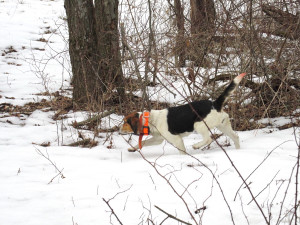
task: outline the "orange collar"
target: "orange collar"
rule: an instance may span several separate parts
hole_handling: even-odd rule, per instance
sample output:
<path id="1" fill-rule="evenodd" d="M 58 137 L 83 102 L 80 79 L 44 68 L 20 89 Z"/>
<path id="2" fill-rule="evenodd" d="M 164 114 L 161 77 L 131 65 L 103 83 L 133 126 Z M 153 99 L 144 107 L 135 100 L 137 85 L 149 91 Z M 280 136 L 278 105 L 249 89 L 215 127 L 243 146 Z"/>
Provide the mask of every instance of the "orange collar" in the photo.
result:
<path id="1" fill-rule="evenodd" d="M 139 124 L 139 148 L 142 149 L 142 137 L 145 135 L 146 136 L 150 134 L 149 122 L 150 112 L 145 112 L 141 114 Z M 144 120 L 144 124 L 143 122 Z"/>

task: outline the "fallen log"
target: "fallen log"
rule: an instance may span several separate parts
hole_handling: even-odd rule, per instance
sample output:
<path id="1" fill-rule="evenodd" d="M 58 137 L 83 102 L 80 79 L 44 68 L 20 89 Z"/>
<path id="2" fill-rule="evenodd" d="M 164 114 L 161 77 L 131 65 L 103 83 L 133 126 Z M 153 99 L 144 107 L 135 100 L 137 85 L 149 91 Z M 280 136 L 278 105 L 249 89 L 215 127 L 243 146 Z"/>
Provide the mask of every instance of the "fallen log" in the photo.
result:
<path id="1" fill-rule="evenodd" d="M 115 111 L 115 109 L 108 111 L 101 114 L 96 115 L 86 120 L 80 122 L 74 121 L 72 124 L 73 127 L 77 129 L 84 129 L 86 126 L 90 128 L 91 127 L 95 127 L 101 119 L 110 115 L 114 113 Z"/>
<path id="2" fill-rule="evenodd" d="M 295 15 L 291 13 L 284 11 L 273 6 L 268 5 L 266 4 L 262 4 L 262 10 L 267 16 L 272 18 L 275 21 L 274 28 L 269 31 L 265 31 L 263 32 L 269 33 L 273 35 L 282 37 L 287 38 L 293 40 L 299 39 L 300 37 L 300 14 Z"/>

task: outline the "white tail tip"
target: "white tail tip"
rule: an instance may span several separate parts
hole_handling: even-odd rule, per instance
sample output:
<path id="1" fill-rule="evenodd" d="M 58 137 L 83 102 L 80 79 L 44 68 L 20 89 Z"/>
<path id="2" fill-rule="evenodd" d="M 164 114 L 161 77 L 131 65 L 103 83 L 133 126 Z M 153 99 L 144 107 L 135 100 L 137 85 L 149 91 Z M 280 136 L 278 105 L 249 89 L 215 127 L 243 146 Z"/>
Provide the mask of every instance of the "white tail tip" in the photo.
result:
<path id="1" fill-rule="evenodd" d="M 235 76 L 234 82 L 237 83 L 238 83 L 243 79 L 244 75 L 245 77 L 247 73 L 241 73 L 241 74 L 236 77 Z"/>

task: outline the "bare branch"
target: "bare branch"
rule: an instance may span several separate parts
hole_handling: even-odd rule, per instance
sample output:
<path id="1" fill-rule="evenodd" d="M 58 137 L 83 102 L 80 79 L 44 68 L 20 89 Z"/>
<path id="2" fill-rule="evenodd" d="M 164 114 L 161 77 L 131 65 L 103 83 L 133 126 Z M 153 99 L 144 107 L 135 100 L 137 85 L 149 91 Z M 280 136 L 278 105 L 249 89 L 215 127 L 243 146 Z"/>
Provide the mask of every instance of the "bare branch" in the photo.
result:
<path id="1" fill-rule="evenodd" d="M 184 224 L 189 225 L 193 225 L 191 224 L 186 222 L 180 219 L 179 219 L 176 217 L 170 214 L 163 210 L 159 207 L 155 205 L 155 209 L 156 208 L 168 216 L 167 217 L 165 220 L 168 218 L 170 218 L 178 221 Z"/>
<path id="2" fill-rule="evenodd" d="M 62 179 L 66 178 L 63 174 L 63 172 L 62 174 L 63 169 L 60 170 L 56 165 L 50 158 L 49 154 L 48 153 L 46 149 L 46 151 L 47 155 L 44 154 L 41 150 L 34 146 L 34 147 L 36 150 L 36 152 L 48 161 L 50 162 L 50 164 L 54 166 L 54 167 L 59 173 L 51 179 L 48 183 L 48 184 L 52 183 L 54 179 L 60 175 Z"/>
<path id="3" fill-rule="evenodd" d="M 119 224 L 123 225 L 123 224 L 118 217 L 114 211 L 114 209 L 110 206 L 109 201 L 111 200 L 108 200 L 108 201 L 103 198 L 102 199 L 107 205 L 110 209 L 112 214 L 113 214 L 119 223 Z"/>
<path id="4" fill-rule="evenodd" d="M 114 210 L 109 203 L 110 201 L 114 199 L 114 198 L 120 194 L 122 194 L 126 192 L 132 188 L 132 184 L 130 187 L 123 191 L 117 193 L 111 198 L 107 200 L 103 198 L 102 199 L 107 205 L 110 209 L 111 210 L 111 214 L 115 216 L 115 217 L 119 223 L 119 224 L 123 225 L 123 224 L 117 215 Z"/>

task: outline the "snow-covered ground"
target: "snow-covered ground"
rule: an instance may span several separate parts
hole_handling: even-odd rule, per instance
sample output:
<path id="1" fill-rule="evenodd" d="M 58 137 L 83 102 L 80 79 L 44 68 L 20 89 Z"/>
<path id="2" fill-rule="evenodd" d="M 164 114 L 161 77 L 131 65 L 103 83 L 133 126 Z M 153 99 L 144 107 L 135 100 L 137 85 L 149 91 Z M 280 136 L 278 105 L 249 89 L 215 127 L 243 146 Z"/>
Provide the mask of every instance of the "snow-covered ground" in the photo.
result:
<path id="1" fill-rule="evenodd" d="M 261 209 L 271 224 L 288 224 L 293 218 L 296 188 L 296 167 L 298 149 L 296 139 L 299 143 L 299 129 L 292 128 L 284 130 L 280 130 L 270 127 L 257 130 L 238 132 L 241 142 L 241 149 L 237 150 L 231 145 L 227 145 L 228 139 L 221 137 L 219 141 L 244 179 L 251 175 L 246 181 L 256 199 L 257 206 L 232 164 L 217 144 L 213 143 L 209 149 L 204 151 L 192 149 L 191 145 L 199 140 L 199 135 L 193 134 L 184 139 L 189 155 L 180 155 L 174 147 L 167 143 L 143 149 L 141 154 L 127 152 L 129 136 L 122 136 L 117 133 L 107 134 L 102 132 L 96 139 L 99 145 L 91 149 L 65 146 L 78 140 L 78 131 L 69 125 L 75 120 L 79 121 L 89 117 L 87 112 L 68 112 L 68 118 L 56 121 L 52 118 L 56 112 L 40 109 L 29 115 L 12 116 L 2 111 L 0 115 L 0 224 L 6 225 L 19 224 L 33 225 L 84 224 L 119 224 L 115 216 L 124 224 L 160 224 L 167 216 L 155 207 L 156 206 L 184 221 L 195 224 L 194 218 L 200 224 L 220 225 L 235 224 L 266 224 Z M 69 66 L 66 49 L 66 28 L 63 21 L 64 15 L 63 0 L 1 0 L 0 5 L 0 96 L 0 103 L 10 103 L 14 105 L 23 105 L 31 101 L 36 102 L 49 97 L 37 94 L 67 89 L 69 85 Z M 122 117 L 115 114 L 103 121 L 111 126 L 120 125 Z M 162 224 L 181 224 L 177 221 L 169 218 Z M 278 118 L 276 123 L 288 122 L 286 118 Z M 49 141 L 50 145 L 45 148 L 40 145 Z M 198 215 L 193 211 L 205 207 Z M 89 132 L 82 132 L 87 136 L 94 137 Z M 136 143 L 137 138 L 133 137 L 132 143 Z M 113 208 L 115 215 L 111 213 Z"/>

